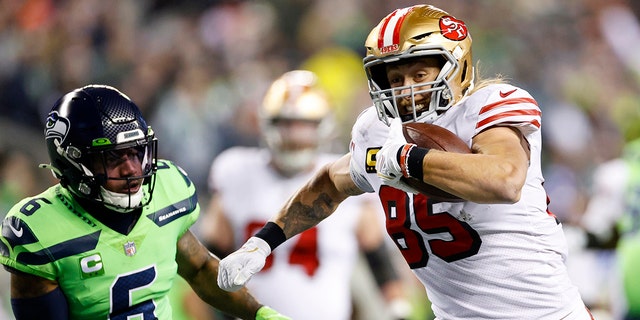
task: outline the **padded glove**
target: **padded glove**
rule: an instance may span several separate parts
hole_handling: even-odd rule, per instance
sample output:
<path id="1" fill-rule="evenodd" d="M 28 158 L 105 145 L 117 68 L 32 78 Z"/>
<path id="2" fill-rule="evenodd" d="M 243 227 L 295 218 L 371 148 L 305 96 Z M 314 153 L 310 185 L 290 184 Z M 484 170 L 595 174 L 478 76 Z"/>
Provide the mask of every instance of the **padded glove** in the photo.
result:
<path id="1" fill-rule="evenodd" d="M 258 272 L 264 267 L 267 256 L 272 252 L 267 242 L 260 238 L 256 237 L 251 237 L 242 247 L 233 253 L 221 260 L 219 266 L 217 282 L 218 286 L 223 290 L 232 292 L 236 291 L 245 285 L 254 274 Z"/>
<path id="2" fill-rule="evenodd" d="M 394 118 L 391 122 L 389 129 L 389 135 L 382 148 L 376 153 L 376 168 L 377 174 L 381 179 L 384 184 L 411 193 L 420 193 L 409 186 L 400 179 L 403 177 L 403 170 L 398 160 L 398 153 L 403 149 L 407 149 L 405 153 L 408 153 L 408 149 L 416 145 L 412 144 L 408 144 L 402 132 L 402 121 L 398 118 Z"/>

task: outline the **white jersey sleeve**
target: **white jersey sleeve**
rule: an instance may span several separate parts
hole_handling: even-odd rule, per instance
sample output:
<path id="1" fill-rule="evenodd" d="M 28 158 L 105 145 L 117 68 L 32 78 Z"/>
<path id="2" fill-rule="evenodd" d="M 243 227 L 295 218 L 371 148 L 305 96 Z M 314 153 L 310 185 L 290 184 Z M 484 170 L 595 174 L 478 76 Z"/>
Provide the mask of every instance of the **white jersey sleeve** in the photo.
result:
<path id="1" fill-rule="evenodd" d="M 352 129 L 351 140 L 349 148 L 351 153 L 350 168 L 350 174 L 352 179 L 359 188 L 365 192 L 376 192 L 382 181 L 377 177 L 375 166 L 377 153 L 381 148 L 388 134 L 388 127 L 380 121 L 378 119 L 376 111 L 373 107 L 369 107 L 362 112 L 358 117 Z"/>

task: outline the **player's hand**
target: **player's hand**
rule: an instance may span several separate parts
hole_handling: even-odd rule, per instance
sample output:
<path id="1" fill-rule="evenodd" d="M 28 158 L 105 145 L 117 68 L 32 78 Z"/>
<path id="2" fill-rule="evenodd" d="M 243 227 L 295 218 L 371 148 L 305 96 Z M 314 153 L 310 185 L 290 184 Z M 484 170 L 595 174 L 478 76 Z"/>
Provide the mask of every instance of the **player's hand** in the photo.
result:
<path id="1" fill-rule="evenodd" d="M 264 267 L 267 256 L 271 253 L 270 247 L 266 241 L 257 237 L 251 237 L 242 247 L 233 253 L 221 260 L 219 266 L 217 282 L 218 286 L 223 290 L 232 292 L 236 291 L 242 287 L 248 282 L 252 275 L 258 272 Z"/>
<path id="2" fill-rule="evenodd" d="M 377 174 L 382 180 L 383 184 L 391 186 L 409 193 L 417 193 L 419 192 L 410 187 L 400 179 L 403 177 L 403 171 L 401 165 L 398 161 L 398 151 L 403 148 L 410 146 L 407 142 L 402 131 L 402 124 L 401 119 L 395 118 L 391 121 L 389 135 L 382 148 L 376 153 L 376 168 Z"/>
<path id="3" fill-rule="evenodd" d="M 281 314 L 275 310 L 267 306 L 262 306 L 257 312 L 255 320 L 291 320 L 291 318 L 283 315 Z"/>

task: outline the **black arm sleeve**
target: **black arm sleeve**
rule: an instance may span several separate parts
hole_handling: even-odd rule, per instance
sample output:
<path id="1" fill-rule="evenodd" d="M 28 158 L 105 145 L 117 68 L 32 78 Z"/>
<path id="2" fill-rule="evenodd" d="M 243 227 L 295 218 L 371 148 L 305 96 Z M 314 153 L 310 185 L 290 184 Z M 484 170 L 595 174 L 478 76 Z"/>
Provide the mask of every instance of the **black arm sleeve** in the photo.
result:
<path id="1" fill-rule="evenodd" d="M 383 243 L 375 249 L 368 251 L 366 251 L 365 254 L 366 259 L 372 271 L 374 277 L 378 286 L 381 286 L 389 281 L 393 280 L 397 280 L 399 276 L 392 262 L 392 257 L 391 257 L 385 244 Z"/>
<path id="2" fill-rule="evenodd" d="M 54 290 L 44 295 L 34 298 L 12 299 L 11 300 L 12 309 L 16 320 L 29 319 L 68 320 L 69 318 L 69 313 L 67 301 L 61 289 L 59 287 Z"/>

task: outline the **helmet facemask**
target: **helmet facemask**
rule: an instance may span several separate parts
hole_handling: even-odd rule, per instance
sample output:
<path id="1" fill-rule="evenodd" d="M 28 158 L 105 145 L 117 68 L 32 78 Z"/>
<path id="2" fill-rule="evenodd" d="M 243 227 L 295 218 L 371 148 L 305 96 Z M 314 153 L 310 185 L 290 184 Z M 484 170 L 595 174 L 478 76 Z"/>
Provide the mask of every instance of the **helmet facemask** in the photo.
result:
<path id="1" fill-rule="evenodd" d="M 365 43 L 367 54 L 363 61 L 369 84 L 370 95 L 381 121 L 389 126 L 391 118 L 400 117 L 405 122 L 432 122 L 452 106 L 461 100 L 473 87 L 473 67 L 471 63 L 471 38 L 464 23 L 439 9 L 428 5 L 418 5 L 396 10 L 384 18 L 371 32 Z M 440 71 L 435 80 L 399 87 L 391 88 L 387 78 L 386 67 L 392 64 L 404 63 L 413 59 L 424 59 L 429 57 L 436 58 L 440 63 Z M 412 107 L 409 114 L 402 114 L 398 106 L 399 99 L 410 97 Z M 415 95 L 423 95 L 423 101 L 416 101 Z M 428 97 L 429 103 L 425 103 L 424 95 Z"/>
<path id="2" fill-rule="evenodd" d="M 68 189 L 75 195 L 101 204 L 111 210 L 119 212 L 129 212 L 148 204 L 151 200 L 155 183 L 155 172 L 157 168 L 157 141 L 151 132 L 145 139 L 109 148 L 92 148 L 82 151 L 74 146 L 67 146 L 67 148 L 57 148 L 60 158 L 49 165 L 42 166 L 51 169 L 55 177 L 61 179 L 61 184 Z M 126 150 L 134 150 L 141 164 L 141 175 L 125 177 L 109 177 L 107 173 L 109 165 L 117 155 Z M 118 181 L 126 181 L 127 185 L 126 190 L 139 185 L 139 190 L 134 193 L 118 193 L 107 190 L 105 186 L 109 180 Z M 57 140 L 53 143 L 59 144 Z"/>
<path id="3" fill-rule="evenodd" d="M 147 205 L 151 200 L 155 183 L 155 173 L 157 169 L 157 142 L 153 130 L 148 127 L 137 106 L 126 96 L 114 88 L 106 86 L 92 85 L 72 91 L 57 101 L 49 114 L 45 128 L 45 138 L 51 163 L 40 166 L 50 169 L 56 178 L 60 179 L 60 184 L 75 196 L 103 206 L 113 211 L 129 212 Z M 130 165 L 131 176 L 108 176 L 110 168 L 115 170 L 114 164 L 123 156 L 133 156 Z M 125 185 L 119 185 L 117 194 L 109 185 L 123 180 Z"/>
<path id="4" fill-rule="evenodd" d="M 412 50 L 401 56 L 390 59 L 378 59 L 365 64 L 365 69 L 368 73 L 371 98 L 378 112 L 378 118 L 389 126 L 390 118 L 400 117 L 405 122 L 413 121 L 418 122 L 431 122 L 444 111 L 448 110 L 454 102 L 454 95 L 455 89 L 449 80 L 455 77 L 459 70 L 457 61 L 445 50 L 441 48 L 412 48 Z M 427 57 L 436 57 L 440 61 L 440 71 L 437 77 L 432 81 L 418 83 L 391 88 L 386 78 L 386 66 L 393 63 L 406 62 Z M 412 103 L 412 113 L 402 115 L 397 102 L 409 96 Z M 417 95 L 429 97 L 428 105 L 417 108 L 418 102 L 415 97 Z"/>
<path id="5" fill-rule="evenodd" d="M 152 136 L 146 140 L 136 141 L 134 146 L 127 145 L 116 148 L 92 151 L 89 152 L 89 157 L 95 172 L 96 181 L 100 185 L 99 189 L 98 200 L 106 207 L 114 211 L 123 212 L 128 212 L 146 205 L 151 201 L 151 197 L 155 183 L 155 171 L 157 167 L 157 141 Z M 137 157 L 134 161 L 138 161 L 141 165 L 141 175 L 122 177 L 111 177 L 108 175 L 110 164 L 121 160 L 124 157 Z M 133 192 L 120 193 L 111 191 L 105 188 L 105 185 L 112 181 L 123 181 L 127 184 L 124 189 L 128 190 L 139 187 L 137 192 Z M 145 191 L 144 186 L 148 186 L 149 191 Z"/>
<path id="6" fill-rule="evenodd" d="M 320 121 L 293 119 L 277 119 L 269 119 L 270 124 L 263 127 L 263 137 L 265 142 L 271 153 L 271 159 L 276 168 L 283 174 L 287 176 L 292 176 L 309 168 L 314 162 L 319 151 L 322 137 L 327 137 L 326 126 Z"/>
<path id="7" fill-rule="evenodd" d="M 264 98 L 259 112 L 262 133 L 264 141 L 271 152 L 271 161 L 280 173 L 287 176 L 292 176 L 310 167 L 314 162 L 323 142 L 329 139 L 333 128 L 333 115 L 325 92 L 319 87 L 317 77 L 314 73 L 304 70 L 295 70 L 286 73 L 272 83 Z"/>

